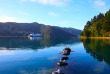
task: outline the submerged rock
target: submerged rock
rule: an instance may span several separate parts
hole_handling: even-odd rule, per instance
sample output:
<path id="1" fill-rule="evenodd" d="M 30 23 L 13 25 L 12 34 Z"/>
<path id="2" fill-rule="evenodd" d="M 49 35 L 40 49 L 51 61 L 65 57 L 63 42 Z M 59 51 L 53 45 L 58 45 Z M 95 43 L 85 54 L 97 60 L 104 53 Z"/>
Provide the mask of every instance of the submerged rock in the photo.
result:
<path id="1" fill-rule="evenodd" d="M 67 66 L 69 64 L 65 62 L 58 62 L 57 65 L 62 66 Z"/>
<path id="2" fill-rule="evenodd" d="M 66 57 L 61 57 L 60 60 L 68 60 L 70 58 Z"/>

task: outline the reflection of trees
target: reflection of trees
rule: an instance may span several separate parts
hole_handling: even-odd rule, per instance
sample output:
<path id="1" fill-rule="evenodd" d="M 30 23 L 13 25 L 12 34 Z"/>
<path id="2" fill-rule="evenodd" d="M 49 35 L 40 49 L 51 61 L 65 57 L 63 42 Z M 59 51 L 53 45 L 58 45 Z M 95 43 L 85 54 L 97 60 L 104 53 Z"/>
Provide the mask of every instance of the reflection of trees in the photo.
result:
<path id="1" fill-rule="evenodd" d="M 38 39 L 32 39 L 30 40 L 29 38 L 23 37 L 25 38 L 21 37 L 3 37 L 5 38 L 1 37 L 0 40 L 0 47 L 3 47 L 8 49 L 9 48 L 25 48 L 38 49 L 52 46 L 56 46 L 58 44 L 73 44 L 78 43 L 81 41 L 78 39 L 74 39 L 73 41 L 73 38 L 52 38 L 50 39 L 49 37 L 41 38 L 40 40 Z"/>
<path id="2" fill-rule="evenodd" d="M 41 43 L 41 46 L 46 46 L 47 47 L 51 46 L 52 39 L 51 41 L 49 37 L 46 37 L 42 39 L 40 43 Z"/>
<path id="3" fill-rule="evenodd" d="M 88 53 L 92 54 L 90 55 L 94 57 L 94 59 L 98 59 L 98 61 L 103 61 L 103 60 L 109 64 L 110 66 L 110 40 L 106 39 L 81 39 L 82 43 L 83 41 L 84 48 L 85 48 L 87 53 Z"/>
<path id="4" fill-rule="evenodd" d="M 29 38 L 17 37 L 7 37 L 9 38 L 5 37 L 7 38 L 0 38 L 0 47 L 11 48 L 28 48 L 37 49 L 40 45 L 39 41 L 35 41 L 37 40 L 33 41 L 28 39 Z"/>

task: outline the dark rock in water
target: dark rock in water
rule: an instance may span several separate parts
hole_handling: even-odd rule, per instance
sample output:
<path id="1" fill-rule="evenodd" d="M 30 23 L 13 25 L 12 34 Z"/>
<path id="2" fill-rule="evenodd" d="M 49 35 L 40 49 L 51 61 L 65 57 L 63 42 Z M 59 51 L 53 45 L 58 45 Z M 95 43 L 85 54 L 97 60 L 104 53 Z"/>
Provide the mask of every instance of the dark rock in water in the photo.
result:
<path id="1" fill-rule="evenodd" d="M 64 50 L 63 48 L 63 52 L 65 50 L 69 50 L 67 51 L 71 52 L 71 49 L 69 48 L 65 48 Z"/>
<path id="2" fill-rule="evenodd" d="M 68 60 L 70 58 L 66 57 L 61 57 L 60 60 Z"/>
<path id="3" fill-rule="evenodd" d="M 58 62 L 57 65 L 62 66 L 67 66 L 69 64 L 65 62 Z"/>
<path id="4" fill-rule="evenodd" d="M 62 54 L 65 55 L 70 55 L 70 51 L 68 50 L 63 50 Z"/>
<path id="5" fill-rule="evenodd" d="M 63 49 L 63 55 L 70 55 L 71 49 L 70 48 L 67 48 Z"/>

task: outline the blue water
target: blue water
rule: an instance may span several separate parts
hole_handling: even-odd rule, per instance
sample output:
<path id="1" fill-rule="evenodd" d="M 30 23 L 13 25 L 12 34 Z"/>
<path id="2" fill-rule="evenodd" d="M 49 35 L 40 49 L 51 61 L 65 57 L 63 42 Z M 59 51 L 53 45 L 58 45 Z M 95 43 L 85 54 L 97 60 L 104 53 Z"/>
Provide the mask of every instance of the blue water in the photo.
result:
<path id="1" fill-rule="evenodd" d="M 62 73 L 67 74 L 110 74 L 110 40 L 105 40 L 85 39 L 81 39 L 81 40 L 77 38 L 62 39 L 56 38 L 58 39 L 52 39 L 46 38 L 48 39 L 41 38 L 37 38 L 31 39 L 33 38 L 13 37 L 15 38 L 9 37 L 1 37 L 0 40 L 0 74 L 48 74 L 57 70 L 60 69 Z M 58 66 L 57 64 L 60 60 L 61 57 L 63 57 L 65 56 L 61 54 L 63 49 L 66 47 L 73 49 L 71 50 L 76 52 L 71 52 L 71 54 L 67 57 L 70 58 L 66 61 L 68 64 L 67 66 L 63 67 Z"/>

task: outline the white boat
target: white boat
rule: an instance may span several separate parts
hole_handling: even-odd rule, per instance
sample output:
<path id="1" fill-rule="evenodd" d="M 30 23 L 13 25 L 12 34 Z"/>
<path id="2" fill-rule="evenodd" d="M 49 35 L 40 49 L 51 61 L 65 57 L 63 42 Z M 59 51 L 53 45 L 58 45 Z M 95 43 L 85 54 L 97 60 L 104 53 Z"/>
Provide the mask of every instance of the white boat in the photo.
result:
<path id="1" fill-rule="evenodd" d="M 42 37 L 42 35 L 40 34 L 29 34 L 29 37 Z"/>
<path id="2" fill-rule="evenodd" d="M 28 39 L 30 39 L 32 41 L 37 40 L 38 41 L 42 39 L 42 37 L 28 37 Z"/>

